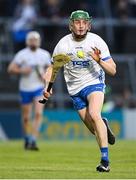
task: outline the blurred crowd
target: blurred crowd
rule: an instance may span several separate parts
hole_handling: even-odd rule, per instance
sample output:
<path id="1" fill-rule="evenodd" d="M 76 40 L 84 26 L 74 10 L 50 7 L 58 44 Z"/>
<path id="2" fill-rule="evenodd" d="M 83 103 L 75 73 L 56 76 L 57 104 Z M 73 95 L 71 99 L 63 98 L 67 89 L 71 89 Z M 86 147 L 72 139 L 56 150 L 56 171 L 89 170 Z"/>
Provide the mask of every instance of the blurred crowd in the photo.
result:
<path id="1" fill-rule="evenodd" d="M 129 17 L 134 18 L 136 17 L 136 0 L 117 0 L 119 1 L 111 0 L 80 0 L 76 1 L 70 0 L 0 0 L 0 17 L 10 18 L 14 20 L 11 28 L 12 36 L 15 47 L 15 52 L 21 49 L 24 45 L 26 35 L 29 31 L 37 28 L 36 26 L 40 17 L 54 23 L 60 23 L 62 19 L 67 19 L 72 11 L 79 9 L 82 9 L 88 11 L 90 15 L 94 18 L 103 18 L 108 17 L 116 18 L 120 20 L 124 23 L 119 27 L 114 29 L 115 40 L 115 44 L 111 47 L 113 52 L 121 53 L 125 53 L 125 42 L 127 30 L 125 23 Z M 45 35 L 48 42 L 48 47 L 45 43 L 42 47 L 49 49 L 47 50 L 52 51 L 53 47 L 54 47 L 52 42 L 57 42 L 63 34 L 68 32 L 67 28 L 63 27 L 63 30 L 54 24 L 48 28 L 48 24 L 46 27 L 41 25 L 41 29 L 44 37 Z M 102 35 L 104 34 L 99 34 Z"/>
<path id="2" fill-rule="evenodd" d="M 133 94 L 131 90 L 132 89 L 126 86 L 126 88 L 125 86 L 121 94 L 119 94 L 113 95 L 112 89 L 110 85 L 106 85 L 105 98 L 103 107 L 102 112 L 113 112 L 111 111 L 123 108 L 129 108 L 131 109 L 136 108 L 136 97 L 133 96 L 132 94 Z"/>
<path id="3" fill-rule="evenodd" d="M 112 0 L 107 1 L 103 0 L 80 0 L 76 1 L 70 0 L 11 0 L 0 0 L 0 16 L 3 17 L 19 17 L 23 11 L 25 7 L 29 6 L 32 12 L 38 16 L 55 19 L 57 18 L 68 17 L 71 12 L 72 11 L 76 9 L 83 9 L 89 11 L 93 16 L 94 17 L 100 17 L 104 16 L 104 15 L 100 9 L 101 6 L 101 8 L 105 8 L 105 3 L 108 3 L 108 7 L 109 5 L 111 9 L 111 16 L 114 17 L 122 18 L 131 17 L 136 17 L 136 0 L 116 0 L 118 1 Z"/>
<path id="4" fill-rule="evenodd" d="M 65 35 L 68 31 L 67 27 L 62 29 L 58 27 L 57 23 L 59 23 L 63 20 L 68 18 L 72 11 L 79 9 L 82 9 L 88 11 L 90 15 L 94 18 L 115 18 L 121 20 L 122 24 L 119 28 L 114 27 L 114 42 L 111 47 L 112 52 L 122 53 L 126 52 L 125 47 L 126 35 L 128 30 L 125 24 L 128 18 L 136 18 L 136 0 L 117 0 L 119 1 L 111 0 L 80 0 L 76 1 L 70 0 L 0 0 L 0 17 L 6 18 L 10 18 L 13 20 L 13 24 L 11 25 L 10 29 L 15 47 L 15 52 L 19 50 L 24 46 L 24 42 L 26 35 L 29 31 L 37 28 L 36 26 L 39 18 L 55 23 L 51 26 L 49 28 L 48 25 L 44 26 L 41 25 L 40 30 L 43 35 L 43 40 L 46 35 L 46 41 L 48 41 L 48 45 L 47 47 L 45 41 L 43 41 L 43 47 L 49 49 L 47 50 L 52 51 L 54 44 L 60 39 L 62 35 Z M 104 36 L 103 30 L 101 30 L 99 35 Z M 130 51 L 134 48 L 131 46 Z"/>

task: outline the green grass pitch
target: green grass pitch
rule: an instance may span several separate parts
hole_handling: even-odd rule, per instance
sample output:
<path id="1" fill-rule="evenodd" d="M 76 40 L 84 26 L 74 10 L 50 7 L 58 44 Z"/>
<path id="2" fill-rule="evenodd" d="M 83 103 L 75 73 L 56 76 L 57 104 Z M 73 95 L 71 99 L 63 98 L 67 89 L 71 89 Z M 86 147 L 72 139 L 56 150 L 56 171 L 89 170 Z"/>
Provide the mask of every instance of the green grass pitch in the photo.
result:
<path id="1" fill-rule="evenodd" d="M 97 144 L 94 140 L 90 140 L 86 141 L 39 141 L 40 152 L 36 152 L 24 151 L 22 141 L 16 141 L 0 142 L 0 178 L 25 179 L 75 179 L 73 178 L 80 179 L 113 179 L 111 178 L 118 179 L 127 179 L 136 178 L 136 141 L 124 141 L 118 140 L 114 146 L 109 146 L 110 151 L 111 171 L 108 173 L 99 173 L 95 171 L 97 164 L 98 166 L 100 156 Z"/>

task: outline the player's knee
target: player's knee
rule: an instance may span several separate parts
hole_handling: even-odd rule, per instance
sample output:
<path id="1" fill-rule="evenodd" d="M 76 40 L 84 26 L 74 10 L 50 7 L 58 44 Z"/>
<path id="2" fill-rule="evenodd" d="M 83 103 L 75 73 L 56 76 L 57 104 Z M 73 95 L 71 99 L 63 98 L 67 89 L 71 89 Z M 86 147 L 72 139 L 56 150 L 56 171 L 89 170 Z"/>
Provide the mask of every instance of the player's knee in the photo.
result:
<path id="1" fill-rule="evenodd" d="M 101 117 L 99 113 L 92 111 L 89 112 L 89 113 L 92 119 L 92 120 L 94 123 L 100 119 Z"/>
<path id="2" fill-rule="evenodd" d="M 41 120 L 42 116 L 42 113 L 40 112 L 36 112 L 35 115 L 35 119 L 37 120 Z"/>
<path id="3" fill-rule="evenodd" d="M 23 116 L 23 120 L 25 124 L 29 122 L 29 117 L 27 116 Z"/>

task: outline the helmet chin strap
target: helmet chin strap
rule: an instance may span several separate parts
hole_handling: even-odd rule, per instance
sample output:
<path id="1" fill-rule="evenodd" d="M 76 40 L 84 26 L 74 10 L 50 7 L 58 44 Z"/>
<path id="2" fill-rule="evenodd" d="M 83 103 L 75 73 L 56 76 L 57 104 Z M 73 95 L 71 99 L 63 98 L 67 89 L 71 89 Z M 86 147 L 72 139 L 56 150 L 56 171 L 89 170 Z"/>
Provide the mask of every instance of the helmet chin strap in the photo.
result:
<path id="1" fill-rule="evenodd" d="M 86 36 L 88 31 L 83 35 L 77 35 L 73 30 L 72 34 L 75 39 L 81 41 L 79 40 L 83 40 Z"/>

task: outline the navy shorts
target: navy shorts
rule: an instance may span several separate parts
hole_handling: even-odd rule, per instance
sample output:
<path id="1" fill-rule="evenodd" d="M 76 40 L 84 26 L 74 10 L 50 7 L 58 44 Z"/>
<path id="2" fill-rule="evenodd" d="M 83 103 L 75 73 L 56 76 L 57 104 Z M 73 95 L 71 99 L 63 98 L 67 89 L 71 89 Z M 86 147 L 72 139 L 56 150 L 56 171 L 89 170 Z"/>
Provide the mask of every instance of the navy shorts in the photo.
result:
<path id="1" fill-rule="evenodd" d="M 42 95 L 43 93 L 43 89 L 45 88 L 39 88 L 39 89 L 32 91 L 20 91 L 21 100 L 21 104 L 28 104 L 32 102 L 35 98 Z"/>
<path id="2" fill-rule="evenodd" d="M 73 105 L 76 110 L 80 110 L 88 106 L 87 96 L 93 92 L 97 91 L 104 92 L 105 90 L 105 84 L 102 83 L 98 84 L 90 85 L 84 88 L 79 92 L 76 94 L 72 96 L 71 96 L 73 103 Z"/>

